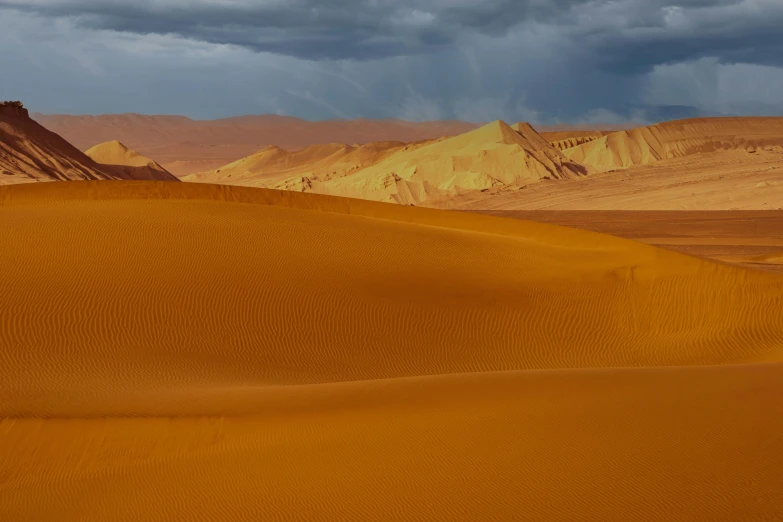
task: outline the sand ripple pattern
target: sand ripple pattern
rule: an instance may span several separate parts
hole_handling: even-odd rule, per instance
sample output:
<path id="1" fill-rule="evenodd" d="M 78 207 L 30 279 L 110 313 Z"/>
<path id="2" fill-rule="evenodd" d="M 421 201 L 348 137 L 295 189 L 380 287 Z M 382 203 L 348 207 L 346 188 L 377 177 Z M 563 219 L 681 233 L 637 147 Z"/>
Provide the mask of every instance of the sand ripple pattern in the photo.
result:
<path id="1" fill-rule="evenodd" d="M 2 520 L 333 519 L 628 519 L 749 519 L 782 516 L 780 460 L 783 359 L 783 278 L 701 260 L 609 236 L 522 221 L 240 187 L 116 181 L 0 187 L 0 397 L 0 516 Z"/>

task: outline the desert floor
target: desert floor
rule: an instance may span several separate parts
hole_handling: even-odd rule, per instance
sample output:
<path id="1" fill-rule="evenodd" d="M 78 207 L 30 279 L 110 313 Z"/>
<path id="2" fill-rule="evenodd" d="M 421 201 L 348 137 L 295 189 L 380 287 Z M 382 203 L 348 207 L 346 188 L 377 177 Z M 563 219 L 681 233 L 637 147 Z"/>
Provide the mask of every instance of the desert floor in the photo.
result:
<path id="1" fill-rule="evenodd" d="M 538 210 L 534 211 L 478 211 L 484 214 L 535 221 L 594 231 L 630 239 L 684 253 L 771 271 L 783 271 L 783 211 L 560 211 Z"/>
<path id="2" fill-rule="evenodd" d="M 775 520 L 783 517 L 783 275 L 718 263 L 622 238 L 523 220 L 376 203 L 321 195 L 202 184 L 131 181 L 83 182 L 0 186 L 0 480 L 0 520 L 480 520 Z M 633 229 L 641 238 L 666 238 L 667 218 Z M 600 225 L 621 235 L 624 221 L 609 217 Z M 757 233 L 767 247 L 774 224 L 766 223 Z M 696 220 L 689 245 L 708 227 Z"/>

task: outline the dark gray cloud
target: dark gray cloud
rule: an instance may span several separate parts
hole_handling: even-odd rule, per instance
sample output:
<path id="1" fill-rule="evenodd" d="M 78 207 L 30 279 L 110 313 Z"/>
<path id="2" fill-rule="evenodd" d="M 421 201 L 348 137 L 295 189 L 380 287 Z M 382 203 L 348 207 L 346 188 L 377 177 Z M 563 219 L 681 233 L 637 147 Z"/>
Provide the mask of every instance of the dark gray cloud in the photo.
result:
<path id="1" fill-rule="evenodd" d="M 50 112 L 170 112 L 202 117 L 271 112 L 315 119 L 338 117 L 402 117 L 408 119 L 530 120 L 545 123 L 614 123 L 630 119 L 644 121 L 700 114 L 783 114 L 783 0 L 154 0 L 0 0 L 0 98 L 23 99 L 34 109 Z"/>
<path id="2" fill-rule="evenodd" d="M 772 65 L 783 65 L 783 2 L 776 0 L 696 0 L 675 2 L 656 0 L 622 0 L 612 3 L 590 3 L 578 8 L 583 15 L 590 10 L 592 22 L 586 21 L 575 26 L 572 32 L 581 40 L 593 59 L 602 67 L 622 73 L 636 73 L 648 70 L 654 66 L 712 57 L 723 63 L 748 63 Z"/>
<path id="3" fill-rule="evenodd" d="M 428 0 L 310 0 L 218 1 L 198 0 L 189 2 L 141 0 L 132 2 L 108 0 L 0 0 L 0 8 L 15 9 L 50 17 L 69 17 L 88 28 L 147 34 L 174 34 L 190 39 L 219 44 L 237 45 L 257 51 L 269 52 L 309 59 L 372 59 L 429 52 L 450 44 L 463 35 L 473 33 L 498 35 L 527 20 L 547 20 L 582 0 Z"/>
<path id="4" fill-rule="evenodd" d="M 241 46 L 245 48 L 313 60 L 332 59 L 353 59 L 366 60 L 433 52 L 476 34 L 499 36 L 540 26 L 552 27 L 575 46 L 573 52 L 607 70 L 634 73 L 658 65 L 712 56 L 722 61 L 783 65 L 783 3 L 779 0 L 345 0 L 197 0 L 186 2 L 175 0 L 0 0 L 0 8 L 21 10 L 43 16 L 71 18 L 84 27 L 140 34 L 173 34 L 196 41 Z"/>

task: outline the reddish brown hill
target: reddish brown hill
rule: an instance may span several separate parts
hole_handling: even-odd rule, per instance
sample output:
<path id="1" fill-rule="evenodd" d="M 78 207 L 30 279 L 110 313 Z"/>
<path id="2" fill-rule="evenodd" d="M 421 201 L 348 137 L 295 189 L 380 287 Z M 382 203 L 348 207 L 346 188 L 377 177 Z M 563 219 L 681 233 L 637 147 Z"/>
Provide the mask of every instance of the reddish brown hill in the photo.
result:
<path id="1" fill-rule="evenodd" d="M 29 117 L 28 112 L 20 102 L 2 102 L 0 106 L 0 184 L 11 184 L 38 181 L 129 179 L 175 180 L 177 179 L 166 172 L 142 172 L 134 168 L 117 168 L 113 166 L 99 164 L 58 135 L 42 126 Z"/>
<path id="2" fill-rule="evenodd" d="M 8 184 L 38 181 L 101 179 L 120 179 L 118 176 L 99 165 L 58 135 L 44 128 L 30 118 L 26 109 L 18 102 L 0 102 L 0 184 Z"/>

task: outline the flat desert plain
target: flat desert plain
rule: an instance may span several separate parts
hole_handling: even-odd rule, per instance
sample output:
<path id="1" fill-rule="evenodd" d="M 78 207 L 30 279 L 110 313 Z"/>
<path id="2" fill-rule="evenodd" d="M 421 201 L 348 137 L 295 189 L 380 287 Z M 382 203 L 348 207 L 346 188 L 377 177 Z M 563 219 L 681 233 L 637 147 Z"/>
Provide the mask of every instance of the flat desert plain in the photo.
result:
<path id="1" fill-rule="evenodd" d="M 616 211 L 565 210 L 499 211 L 478 211 L 484 214 L 550 223 L 609 234 L 693 255 L 769 271 L 783 271 L 783 211 Z"/>
<path id="2" fill-rule="evenodd" d="M 618 237 L 518 219 L 396 205 L 317 194 L 222 185 L 150 181 L 106 180 L 18 184 L 0 188 L 0 520 L 57 520 L 777 520 L 783 515 L 783 276 L 703 259 Z M 540 160 L 570 165 L 550 151 Z"/>

